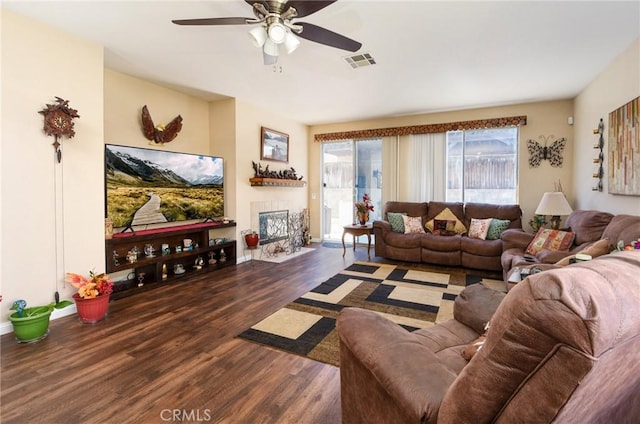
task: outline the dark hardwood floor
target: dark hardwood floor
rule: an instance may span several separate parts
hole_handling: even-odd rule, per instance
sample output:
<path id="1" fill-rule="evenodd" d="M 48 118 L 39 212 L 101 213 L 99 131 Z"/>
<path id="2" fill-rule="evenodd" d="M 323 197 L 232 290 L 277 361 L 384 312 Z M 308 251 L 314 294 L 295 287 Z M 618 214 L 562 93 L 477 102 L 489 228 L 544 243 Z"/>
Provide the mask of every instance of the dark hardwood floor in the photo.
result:
<path id="1" fill-rule="evenodd" d="M 235 338 L 238 334 L 357 260 L 367 260 L 366 248 L 359 246 L 355 253 L 349 248 L 344 259 L 341 248 L 327 248 L 314 243 L 315 251 L 279 264 L 260 261 L 247 262 L 161 288 L 111 302 L 107 320 L 93 325 L 81 324 L 74 315 L 52 321 L 48 338 L 34 344 L 17 344 L 11 333 L 1 337 L 1 423 L 151 423 L 178 422 L 265 423 L 337 423 L 341 422 L 339 368 Z"/>
<path id="2" fill-rule="evenodd" d="M 260 261 L 247 262 L 112 302 L 106 320 L 93 325 L 81 324 L 75 315 L 51 321 L 49 337 L 34 344 L 18 344 L 11 333 L 1 337 L 1 362 L 0 423 L 165 423 L 169 422 L 216 423 L 341 423 L 339 368 L 236 338 L 238 334 L 358 260 L 367 261 L 366 247 L 359 245 L 355 252 L 348 248 L 344 259 L 341 248 L 328 248 L 314 243 L 314 251 L 279 264 Z M 372 256 L 371 262 L 400 263 Z M 405 264 L 418 269 L 435 267 L 416 264 Z"/>

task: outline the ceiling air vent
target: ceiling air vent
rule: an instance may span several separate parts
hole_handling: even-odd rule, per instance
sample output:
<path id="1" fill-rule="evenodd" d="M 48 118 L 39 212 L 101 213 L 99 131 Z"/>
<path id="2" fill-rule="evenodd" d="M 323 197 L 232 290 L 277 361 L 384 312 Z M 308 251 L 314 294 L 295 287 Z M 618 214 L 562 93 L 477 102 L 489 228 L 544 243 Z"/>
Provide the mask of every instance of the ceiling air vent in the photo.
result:
<path id="1" fill-rule="evenodd" d="M 344 57 L 345 61 L 354 69 L 368 66 L 376 64 L 375 60 L 372 57 L 369 53 L 362 53 L 356 55 Z"/>

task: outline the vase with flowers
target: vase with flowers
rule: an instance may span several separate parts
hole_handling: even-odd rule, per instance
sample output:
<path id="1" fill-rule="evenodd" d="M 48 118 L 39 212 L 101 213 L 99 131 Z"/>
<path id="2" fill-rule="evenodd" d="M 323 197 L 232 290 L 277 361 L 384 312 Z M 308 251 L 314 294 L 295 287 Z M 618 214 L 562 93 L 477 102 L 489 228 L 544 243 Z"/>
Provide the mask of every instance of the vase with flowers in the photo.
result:
<path id="1" fill-rule="evenodd" d="M 67 273 L 66 281 L 70 283 L 79 290 L 72 296 L 76 304 L 77 312 L 80 320 L 85 323 L 94 323 L 100 321 L 105 318 L 107 312 L 110 295 L 113 290 L 113 283 L 107 274 L 100 274 L 90 271 L 88 278 L 79 274 L 71 273 Z"/>
<path id="2" fill-rule="evenodd" d="M 362 226 L 366 225 L 369 219 L 369 212 L 374 212 L 374 207 L 368 194 L 364 192 L 362 202 L 355 202 L 355 206 L 357 214 L 358 221 Z"/>

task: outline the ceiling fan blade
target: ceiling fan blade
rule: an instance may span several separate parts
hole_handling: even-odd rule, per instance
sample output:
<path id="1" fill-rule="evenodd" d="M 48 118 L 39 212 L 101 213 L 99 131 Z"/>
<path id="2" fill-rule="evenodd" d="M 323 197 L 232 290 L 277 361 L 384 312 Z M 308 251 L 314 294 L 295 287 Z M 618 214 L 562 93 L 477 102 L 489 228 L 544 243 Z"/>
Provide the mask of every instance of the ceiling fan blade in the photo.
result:
<path id="1" fill-rule="evenodd" d="M 361 48 L 362 44 L 356 41 L 329 30 L 309 23 L 299 22 L 295 22 L 295 24 L 303 27 L 303 30 L 296 34 L 300 37 L 315 42 L 337 48 L 353 52 L 355 52 Z"/>
<path id="2" fill-rule="evenodd" d="M 253 4 L 256 3 L 260 3 L 262 4 L 268 9 L 267 1 L 263 0 L 245 0 L 245 2 L 253 7 Z"/>
<path id="3" fill-rule="evenodd" d="M 298 18 L 307 16 L 312 14 L 336 2 L 337 0 L 320 1 L 312 0 L 290 0 L 285 4 L 284 8 L 285 12 L 290 7 L 296 8 Z"/>
<path id="4" fill-rule="evenodd" d="M 208 18 L 194 19 L 172 20 L 173 23 L 179 25 L 242 25 L 247 24 L 247 20 L 253 19 L 251 18 L 237 17 L 227 17 L 223 18 Z"/>

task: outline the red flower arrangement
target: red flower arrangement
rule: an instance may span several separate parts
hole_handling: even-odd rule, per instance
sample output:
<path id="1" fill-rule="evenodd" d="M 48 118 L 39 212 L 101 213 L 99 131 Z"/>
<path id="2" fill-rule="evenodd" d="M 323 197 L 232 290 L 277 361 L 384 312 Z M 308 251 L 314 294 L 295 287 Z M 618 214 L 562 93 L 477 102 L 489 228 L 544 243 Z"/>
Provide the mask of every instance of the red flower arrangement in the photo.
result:
<path id="1" fill-rule="evenodd" d="M 370 211 L 372 212 L 374 211 L 374 207 L 368 194 L 366 193 L 364 194 L 363 195 L 363 201 L 361 202 L 355 202 L 355 206 L 358 213 L 366 213 Z"/>
<path id="2" fill-rule="evenodd" d="M 70 283 L 78 289 L 78 294 L 81 298 L 86 299 L 95 298 L 99 296 L 106 296 L 111 294 L 113 290 L 113 282 L 110 280 L 108 275 L 104 273 L 96 274 L 92 271 L 90 271 L 89 278 L 73 273 L 67 273 L 65 281 Z"/>

